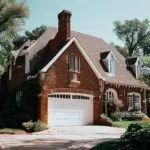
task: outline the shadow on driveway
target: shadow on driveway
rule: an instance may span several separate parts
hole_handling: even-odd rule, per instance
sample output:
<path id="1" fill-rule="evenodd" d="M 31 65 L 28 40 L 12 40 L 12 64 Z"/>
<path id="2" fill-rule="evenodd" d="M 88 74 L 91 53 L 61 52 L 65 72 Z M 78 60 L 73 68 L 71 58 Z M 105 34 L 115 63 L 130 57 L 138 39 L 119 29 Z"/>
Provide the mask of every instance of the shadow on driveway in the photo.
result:
<path id="1" fill-rule="evenodd" d="M 8 150 L 36 150 L 34 149 L 39 150 L 46 150 L 50 149 L 55 150 L 87 150 L 91 148 L 100 143 L 111 140 L 111 139 L 92 140 L 86 141 L 70 141 L 54 140 L 45 140 L 37 139 L 35 140 L 23 141 L 23 143 L 21 143 L 21 146 L 15 146 L 7 147 L 3 147 L 3 149 Z"/>

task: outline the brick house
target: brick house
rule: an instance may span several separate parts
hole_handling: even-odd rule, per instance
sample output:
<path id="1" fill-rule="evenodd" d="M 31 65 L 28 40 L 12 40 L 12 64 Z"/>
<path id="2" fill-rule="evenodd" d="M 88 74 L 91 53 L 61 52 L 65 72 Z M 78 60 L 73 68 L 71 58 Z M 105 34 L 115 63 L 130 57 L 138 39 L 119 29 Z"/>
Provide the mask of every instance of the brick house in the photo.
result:
<path id="1" fill-rule="evenodd" d="M 20 99 L 22 95 L 22 85 L 27 78 L 38 75 L 40 86 L 40 97 L 37 110 L 38 118 L 46 123 L 50 126 L 59 125 L 78 125 L 101 124 L 100 114 L 103 113 L 104 99 L 110 99 L 114 101 L 114 103 L 121 101 L 123 105 L 122 110 L 132 109 L 142 111 L 146 113 L 146 103 L 145 105 L 147 85 L 146 85 L 138 80 L 140 69 L 143 64 L 139 57 L 135 60 L 127 60 L 116 50 L 107 44 L 103 39 L 89 35 L 73 31 L 71 31 L 71 11 L 64 10 L 58 14 L 58 28 L 49 27 L 36 41 L 28 41 L 19 49 L 12 52 L 8 69 L 7 78 L 8 79 L 7 86 L 8 90 L 16 90 L 16 100 Z"/>

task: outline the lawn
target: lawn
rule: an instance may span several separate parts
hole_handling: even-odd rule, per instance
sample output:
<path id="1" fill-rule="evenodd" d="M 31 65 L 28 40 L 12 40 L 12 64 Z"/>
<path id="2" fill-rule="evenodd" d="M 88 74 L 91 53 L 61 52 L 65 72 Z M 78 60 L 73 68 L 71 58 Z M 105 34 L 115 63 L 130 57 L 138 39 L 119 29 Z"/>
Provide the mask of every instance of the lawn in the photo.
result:
<path id="1" fill-rule="evenodd" d="M 130 124 L 137 123 L 141 124 L 143 126 L 150 126 L 150 121 L 115 121 L 114 120 L 113 125 L 117 127 L 127 128 Z"/>
<path id="2" fill-rule="evenodd" d="M 141 123 L 143 121 L 115 121 L 114 120 L 113 125 L 117 127 L 127 128 L 130 124 L 135 123 Z"/>
<path id="3" fill-rule="evenodd" d="M 19 129 L 5 128 L 1 128 L 3 129 L 0 129 L 0 134 L 18 134 L 16 133 L 20 134 L 24 134 L 27 133 L 23 130 Z"/>

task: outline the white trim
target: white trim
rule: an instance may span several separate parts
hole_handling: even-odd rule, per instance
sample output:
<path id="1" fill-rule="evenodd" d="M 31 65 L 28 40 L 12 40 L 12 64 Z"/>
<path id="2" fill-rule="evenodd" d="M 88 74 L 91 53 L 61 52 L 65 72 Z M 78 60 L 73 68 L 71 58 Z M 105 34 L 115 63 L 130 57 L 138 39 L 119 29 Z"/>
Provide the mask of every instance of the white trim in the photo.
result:
<path id="1" fill-rule="evenodd" d="M 87 54 L 80 44 L 74 36 L 66 45 L 62 48 L 52 60 L 39 72 L 47 72 L 47 71 L 56 61 L 62 54 L 64 52 L 65 52 L 66 49 L 74 42 L 78 48 L 79 50 L 82 54 L 86 60 L 89 65 L 92 69 L 96 75 L 98 79 L 106 80 L 104 79 L 106 78 L 102 77 L 102 76 L 97 69 Z"/>
<path id="2" fill-rule="evenodd" d="M 107 57 L 106 58 L 110 59 L 110 58 L 112 54 L 115 59 L 116 61 L 117 59 L 113 51 L 111 50 Z"/>
<path id="3" fill-rule="evenodd" d="M 70 92 L 56 92 L 48 94 L 48 96 L 56 94 L 56 95 L 59 94 L 59 95 L 63 94 L 66 95 L 64 94 L 73 95 L 80 95 L 78 96 L 82 95 L 80 96 L 86 96 L 91 98 L 95 97 L 93 95 L 89 94 L 82 93 Z"/>
<path id="4" fill-rule="evenodd" d="M 30 69 L 29 60 L 29 54 L 27 52 L 25 55 L 25 74 L 29 73 L 29 67 Z"/>

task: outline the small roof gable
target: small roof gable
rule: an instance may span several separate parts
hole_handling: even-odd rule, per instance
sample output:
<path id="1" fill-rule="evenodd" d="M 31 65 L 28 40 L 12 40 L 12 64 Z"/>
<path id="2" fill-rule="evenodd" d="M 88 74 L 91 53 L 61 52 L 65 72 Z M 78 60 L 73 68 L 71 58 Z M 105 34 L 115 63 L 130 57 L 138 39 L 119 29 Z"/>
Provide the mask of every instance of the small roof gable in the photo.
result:
<path id="1" fill-rule="evenodd" d="M 126 59 L 126 64 L 128 65 L 132 65 L 136 63 L 137 61 L 137 57 L 133 58 L 130 58 Z"/>
<path id="2" fill-rule="evenodd" d="M 103 59 L 107 58 L 108 54 L 109 56 L 110 51 L 108 51 L 100 53 L 101 59 Z"/>
<path id="3" fill-rule="evenodd" d="M 136 64 L 136 63 L 138 60 L 143 64 L 144 64 L 140 57 L 133 57 L 135 58 L 130 58 L 126 59 L 126 63 L 128 66 Z"/>

